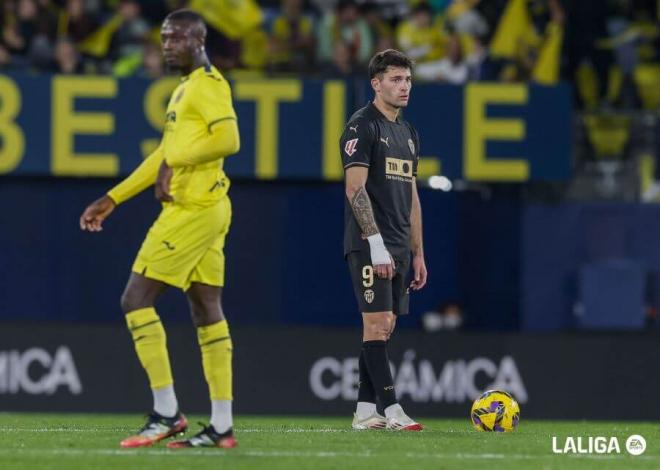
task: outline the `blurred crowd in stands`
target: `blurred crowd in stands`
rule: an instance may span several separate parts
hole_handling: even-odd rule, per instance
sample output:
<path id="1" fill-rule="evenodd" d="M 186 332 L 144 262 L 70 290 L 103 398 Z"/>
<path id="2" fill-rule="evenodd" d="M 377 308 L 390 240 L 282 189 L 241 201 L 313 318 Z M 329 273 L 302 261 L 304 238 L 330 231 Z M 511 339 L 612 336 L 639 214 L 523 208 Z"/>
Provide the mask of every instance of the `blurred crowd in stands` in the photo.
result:
<path id="1" fill-rule="evenodd" d="M 648 94 L 659 93 L 660 38 L 659 34 L 660 0 L 262 0 L 31 0 L 3 0 L 0 12 L 0 71 L 71 73 L 98 73 L 155 78 L 166 74 L 160 53 L 159 26 L 168 12 L 185 6 L 202 14 L 210 28 L 206 48 L 213 63 L 224 70 L 247 75 L 276 74 L 333 77 L 363 76 L 372 53 L 394 46 L 416 59 L 415 80 L 461 84 L 474 80 L 505 81 L 530 81 L 549 85 L 563 79 L 573 82 L 583 107 L 596 107 L 605 101 L 626 106 L 640 106 L 639 82 L 645 82 Z"/>

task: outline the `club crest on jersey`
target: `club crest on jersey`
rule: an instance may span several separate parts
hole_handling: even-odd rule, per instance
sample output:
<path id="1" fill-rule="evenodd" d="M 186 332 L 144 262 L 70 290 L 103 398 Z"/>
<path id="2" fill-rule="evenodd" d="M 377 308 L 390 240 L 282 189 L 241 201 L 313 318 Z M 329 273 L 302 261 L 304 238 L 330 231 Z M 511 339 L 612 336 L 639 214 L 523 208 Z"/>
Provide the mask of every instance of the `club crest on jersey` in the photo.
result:
<path id="1" fill-rule="evenodd" d="M 408 141 L 409 148 L 411 152 L 412 155 L 415 155 L 415 146 L 413 140 L 409 138 Z"/>
<path id="2" fill-rule="evenodd" d="M 357 139 L 353 139 L 346 142 L 344 150 L 346 154 L 350 157 L 351 156 L 356 152 L 357 148 L 357 144 L 359 139 L 355 138 Z"/>
<path id="3" fill-rule="evenodd" d="M 373 302 L 375 295 L 374 291 L 370 289 L 369 289 L 364 292 L 364 296 L 365 300 L 368 304 L 371 304 Z"/>

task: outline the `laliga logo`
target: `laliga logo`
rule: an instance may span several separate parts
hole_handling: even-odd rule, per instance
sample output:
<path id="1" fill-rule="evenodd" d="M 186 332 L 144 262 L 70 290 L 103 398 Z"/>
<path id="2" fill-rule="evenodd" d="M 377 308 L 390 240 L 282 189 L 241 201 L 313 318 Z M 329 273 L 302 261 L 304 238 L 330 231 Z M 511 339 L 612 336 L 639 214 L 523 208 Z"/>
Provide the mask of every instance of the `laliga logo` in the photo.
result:
<path id="1" fill-rule="evenodd" d="M 82 386 L 70 349 L 65 346 L 59 346 L 52 357 L 45 349 L 35 347 L 22 352 L 16 350 L 6 351 L 0 351 L 0 394 L 16 394 L 22 392 L 32 395 L 38 395 L 43 394 L 50 395 L 56 392 L 59 387 L 68 387 L 70 393 L 75 395 L 82 394 Z"/>
<path id="2" fill-rule="evenodd" d="M 621 453 L 619 442 L 616 437 L 612 437 L 608 438 L 600 436 L 596 437 L 589 436 L 586 441 L 581 437 L 574 438 L 572 437 L 567 437 L 562 448 L 558 446 L 557 437 L 553 436 L 552 441 L 553 453 L 558 454 L 600 454 Z M 645 438 L 640 435 L 631 435 L 626 441 L 626 449 L 631 455 L 636 456 L 640 455 L 646 451 L 646 443 Z"/>
<path id="3" fill-rule="evenodd" d="M 433 362 L 427 359 L 415 360 L 416 352 L 408 349 L 399 365 L 390 364 L 398 397 L 408 396 L 412 401 L 420 403 L 462 403 L 473 400 L 480 395 L 483 389 L 507 389 L 522 403 L 528 402 L 528 394 L 513 357 L 505 356 L 497 363 L 488 358 L 478 357 L 471 360 L 458 359 L 447 361 L 438 368 Z M 351 357 L 341 360 L 334 357 L 322 357 L 315 362 L 310 369 L 309 380 L 310 387 L 315 396 L 323 400 L 342 399 L 348 401 L 356 401 L 359 379 L 358 358 Z"/>

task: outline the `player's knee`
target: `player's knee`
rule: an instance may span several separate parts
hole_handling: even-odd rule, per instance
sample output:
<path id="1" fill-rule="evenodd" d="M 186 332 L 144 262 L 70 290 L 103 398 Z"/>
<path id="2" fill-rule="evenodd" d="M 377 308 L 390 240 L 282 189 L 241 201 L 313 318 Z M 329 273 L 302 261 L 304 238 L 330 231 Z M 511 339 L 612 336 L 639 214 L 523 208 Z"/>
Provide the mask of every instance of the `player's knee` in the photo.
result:
<path id="1" fill-rule="evenodd" d="M 388 333 L 387 340 L 389 340 L 395 329 L 395 322 L 391 320 Z"/>
<path id="2" fill-rule="evenodd" d="M 132 299 L 130 295 L 126 292 L 124 292 L 121 297 L 120 300 L 120 306 L 125 315 L 126 314 L 134 310 L 132 307 L 133 305 Z"/>
<path id="3" fill-rule="evenodd" d="M 122 295 L 120 300 L 120 304 L 122 311 L 126 314 L 139 309 L 153 306 L 153 302 L 149 302 L 144 296 L 132 290 L 126 290 Z"/>
<path id="4" fill-rule="evenodd" d="M 206 323 L 205 322 L 207 316 L 205 311 L 198 308 L 192 305 L 191 306 L 190 312 L 193 323 L 196 327 L 202 326 Z"/>
<path id="5" fill-rule="evenodd" d="M 197 299 L 190 299 L 190 310 L 193 323 L 196 326 L 204 326 L 224 320 L 219 302 Z"/>
<path id="6" fill-rule="evenodd" d="M 388 339 L 391 327 L 391 322 L 385 319 L 381 319 L 383 320 L 373 321 L 365 324 L 365 336 L 377 340 L 386 340 Z"/>

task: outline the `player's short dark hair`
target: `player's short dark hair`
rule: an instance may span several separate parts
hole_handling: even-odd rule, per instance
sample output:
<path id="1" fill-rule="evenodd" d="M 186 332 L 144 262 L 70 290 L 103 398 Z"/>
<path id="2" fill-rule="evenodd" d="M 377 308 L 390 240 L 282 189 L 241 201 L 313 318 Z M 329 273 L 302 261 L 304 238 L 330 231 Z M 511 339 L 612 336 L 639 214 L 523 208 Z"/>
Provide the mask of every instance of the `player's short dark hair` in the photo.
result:
<path id="1" fill-rule="evenodd" d="M 199 14 L 189 9 L 181 9 L 173 11 L 166 16 L 165 21 L 185 21 L 193 24 L 197 24 L 201 29 L 205 37 L 206 34 L 206 26 L 203 17 Z"/>
<path id="2" fill-rule="evenodd" d="M 378 75 L 383 74 L 389 66 L 413 69 L 414 61 L 400 51 L 393 49 L 389 49 L 376 53 L 371 59 L 368 66 L 369 78 L 372 79 Z"/>

